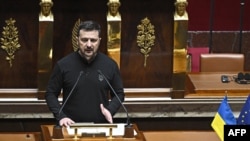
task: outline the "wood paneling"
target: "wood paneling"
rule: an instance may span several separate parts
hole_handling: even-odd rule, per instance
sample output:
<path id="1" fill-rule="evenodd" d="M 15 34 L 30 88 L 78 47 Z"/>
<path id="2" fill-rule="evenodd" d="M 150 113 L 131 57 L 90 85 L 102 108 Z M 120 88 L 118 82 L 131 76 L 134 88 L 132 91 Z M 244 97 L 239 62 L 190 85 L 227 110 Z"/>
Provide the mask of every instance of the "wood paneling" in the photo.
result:
<path id="1" fill-rule="evenodd" d="M 175 2 L 172 0 L 168 1 L 158 0 L 139 0 L 131 2 L 132 1 L 123 0 L 121 5 L 122 23 L 122 44 L 121 51 L 122 49 L 121 64 L 121 72 L 124 79 L 124 83 L 125 87 L 143 88 L 152 87 L 150 88 L 159 87 L 171 87 L 172 63 L 173 29 L 173 19 L 172 14 L 174 10 L 173 3 Z M 144 62 L 144 55 L 140 53 L 140 50 L 136 43 L 137 37 L 137 27 L 141 22 L 142 18 L 143 19 L 147 17 L 150 21 L 155 27 L 155 37 L 156 35 L 155 43 L 149 56 L 147 59 L 147 66 L 145 67 L 143 66 Z"/>
<path id="2" fill-rule="evenodd" d="M 171 88 L 172 62 L 173 26 L 173 18 L 172 14 L 174 10 L 174 0 L 167 1 L 161 0 L 139 0 L 133 1 L 121 0 L 120 12 L 122 17 L 122 31 L 121 60 L 121 72 L 124 82 L 124 86 L 127 88 Z M 6 26 L 4 20 L 13 17 L 16 21 L 16 25 L 19 32 L 19 39 L 21 47 L 16 53 L 12 68 L 10 68 L 8 63 L 5 59 L 6 54 L 4 50 L 0 50 L 0 61 L 1 65 L 0 74 L 1 79 L 0 84 L 0 88 L 37 88 L 37 68 L 37 59 L 39 35 L 39 24 L 38 17 L 40 10 L 39 1 L 29 0 L 21 0 L 17 1 L 14 0 L 10 1 L 4 1 L 1 5 L 0 19 L 5 19 L 0 21 L 0 27 Z M 72 42 L 72 30 L 77 20 L 94 20 L 100 23 L 102 27 L 102 40 L 100 48 L 101 52 L 107 53 L 107 48 L 106 44 L 107 40 L 107 23 L 106 21 L 107 5 L 108 0 L 76 0 L 72 1 L 64 0 L 53 0 L 54 4 L 52 10 L 54 15 L 53 32 L 53 53 L 52 66 L 60 59 L 73 51 Z M 144 58 L 143 54 L 141 54 L 136 42 L 137 38 L 137 25 L 141 24 L 141 20 L 147 17 L 154 26 L 156 39 L 155 38 L 155 43 L 147 60 L 147 66 L 143 67 Z"/>
<path id="3" fill-rule="evenodd" d="M 5 133 L 0 133 L 0 140 L 3 141 L 42 141 L 42 136 L 40 132 L 3 132 Z"/>
<path id="4" fill-rule="evenodd" d="M 134 1 L 130 0 L 120 0 L 121 6 L 119 10 L 122 16 L 121 53 L 121 72 L 123 79 L 125 88 L 172 88 L 173 52 L 173 13 L 175 9 L 174 4 L 175 0 L 138 0 Z M 6 52 L 0 48 L 0 75 L 1 79 L 0 84 L 0 88 L 4 89 L 7 88 L 28 88 L 37 89 L 37 62 L 39 27 L 38 16 L 40 11 L 39 0 L 9 0 L 1 2 L 0 9 L 0 27 L 6 26 L 5 20 L 12 18 L 16 20 L 15 25 L 17 27 L 21 48 L 16 51 L 12 67 L 10 68 L 8 61 L 5 60 Z M 64 0 L 53 0 L 54 4 L 52 10 L 54 14 L 53 45 L 53 64 L 66 55 L 73 51 L 72 44 L 72 30 L 77 19 L 86 20 L 95 20 L 101 24 L 103 29 L 101 34 L 102 40 L 100 50 L 102 52 L 107 53 L 107 49 L 106 45 L 107 39 L 107 29 L 106 14 L 108 9 L 106 4 L 109 0 L 76 0 L 72 1 Z M 143 67 L 144 57 L 140 51 L 136 41 L 138 32 L 137 25 L 141 24 L 141 20 L 147 17 L 155 27 L 155 43 L 147 60 L 147 66 Z M 232 32 L 228 33 L 223 32 L 219 33 L 215 33 L 213 41 L 213 52 L 239 52 L 237 46 L 239 42 L 239 35 Z M 189 40 L 191 46 L 208 46 L 209 33 L 190 33 Z M 242 52 L 245 51 L 246 59 L 245 64 L 249 64 L 249 51 L 247 39 L 249 38 L 249 33 L 243 33 Z M 22 93 L 18 96 L 25 97 L 34 97 L 27 93 Z M 15 92 L 10 95 L 1 93 L 1 97 L 4 95 L 11 97 L 15 96 Z M 245 65 L 245 70 L 249 70 L 249 65 Z M 192 12 L 190 7 L 188 7 L 188 12 Z M 224 40 L 232 41 L 231 44 Z M 146 94 L 139 94 L 144 96 Z"/>
<path id="5" fill-rule="evenodd" d="M 39 6 L 38 1 L 30 0 L 29 1 L 25 0 L 19 0 L 17 1 L 11 0 L 9 1 L 2 1 L 0 8 L 1 9 L 0 16 L 0 38 L 3 38 L 2 33 L 3 29 L 6 25 L 5 20 L 9 20 L 11 18 L 16 21 L 14 24 L 17 29 L 18 33 L 19 43 L 22 46 L 17 50 L 14 55 L 13 65 L 14 66 L 10 67 L 9 63 L 5 58 L 8 54 L 0 47 L 0 79 L 1 77 L 0 84 L 0 88 L 36 88 L 37 66 L 37 57 L 38 35 L 38 16 Z"/>

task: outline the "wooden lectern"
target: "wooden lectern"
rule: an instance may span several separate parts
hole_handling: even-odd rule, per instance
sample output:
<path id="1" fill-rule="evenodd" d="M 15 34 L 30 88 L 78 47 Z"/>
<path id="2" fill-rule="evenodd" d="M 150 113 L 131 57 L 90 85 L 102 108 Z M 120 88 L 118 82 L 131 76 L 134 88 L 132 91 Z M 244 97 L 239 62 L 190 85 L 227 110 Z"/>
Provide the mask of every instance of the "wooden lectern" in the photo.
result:
<path id="1" fill-rule="evenodd" d="M 61 139 L 57 139 L 53 138 L 53 131 L 54 125 L 41 125 L 42 133 L 42 134 L 44 141 L 72 141 L 76 140 L 81 141 L 108 141 L 121 141 L 130 139 L 128 140 L 132 141 L 145 141 L 145 138 L 142 132 L 138 130 L 137 125 L 133 124 L 133 128 L 136 133 L 134 137 L 132 138 L 127 138 L 123 136 L 118 136 L 112 135 L 112 129 L 117 127 L 116 126 L 115 124 L 89 124 L 91 125 L 83 124 L 77 124 L 72 126 L 72 128 L 77 132 L 78 129 L 86 127 L 91 128 L 98 128 L 101 126 L 105 128 L 109 128 L 109 129 L 111 133 L 107 136 L 84 136 L 86 135 L 79 136 L 79 132 L 78 135 L 74 134 L 73 135 L 68 133 L 68 131 L 66 128 L 62 128 L 63 138 Z"/>

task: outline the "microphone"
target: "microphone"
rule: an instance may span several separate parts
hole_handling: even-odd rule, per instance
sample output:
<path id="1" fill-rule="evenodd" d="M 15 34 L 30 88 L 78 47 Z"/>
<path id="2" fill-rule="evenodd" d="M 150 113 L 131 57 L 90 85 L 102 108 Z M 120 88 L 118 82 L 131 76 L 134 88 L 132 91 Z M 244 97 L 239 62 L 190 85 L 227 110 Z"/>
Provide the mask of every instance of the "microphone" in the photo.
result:
<path id="1" fill-rule="evenodd" d="M 128 114 L 127 110 L 123 103 L 121 101 L 121 99 L 120 99 L 115 91 L 105 76 L 100 70 L 97 70 L 100 75 L 103 76 L 104 79 L 109 86 L 112 91 L 117 98 L 123 108 L 126 113 L 127 117 L 127 122 L 125 126 L 125 132 L 124 137 L 127 138 L 133 138 L 134 136 L 134 131 L 130 122 L 130 118 Z"/>
<path id="2" fill-rule="evenodd" d="M 83 71 L 80 71 L 80 72 L 75 83 L 66 99 L 65 100 L 63 104 L 60 108 L 58 113 L 59 117 L 64 107 L 68 100 L 71 96 L 74 90 L 80 79 L 82 74 L 83 74 Z M 63 138 L 62 127 L 61 128 L 60 124 L 58 120 L 56 126 L 54 126 L 53 131 L 53 138 L 57 139 L 61 139 Z"/>
<path id="3" fill-rule="evenodd" d="M 79 81 L 81 76 L 83 73 L 83 71 L 80 71 L 79 75 L 76 82 L 75 83 L 68 96 L 65 100 L 63 104 L 59 110 L 59 116 L 61 112 L 68 100 L 71 96 L 75 88 L 78 83 L 78 81 Z"/>

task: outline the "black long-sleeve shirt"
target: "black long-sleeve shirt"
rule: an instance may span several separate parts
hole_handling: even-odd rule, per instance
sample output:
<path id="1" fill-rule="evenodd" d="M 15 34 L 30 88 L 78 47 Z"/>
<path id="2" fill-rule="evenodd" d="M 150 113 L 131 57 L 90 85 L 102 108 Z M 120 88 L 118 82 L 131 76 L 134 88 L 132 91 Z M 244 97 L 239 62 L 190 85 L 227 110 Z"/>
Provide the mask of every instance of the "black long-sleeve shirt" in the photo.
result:
<path id="1" fill-rule="evenodd" d="M 45 96 L 46 101 L 49 108 L 55 117 L 58 121 L 64 117 L 68 117 L 77 122 L 93 122 L 98 123 L 103 122 L 107 122 L 100 109 L 101 102 L 110 112 L 113 115 L 118 111 L 121 105 L 119 101 L 110 88 L 108 84 L 103 77 L 103 76 L 98 73 L 98 69 L 103 73 L 110 83 L 118 96 L 123 103 L 124 99 L 124 93 L 122 81 L 120 74 L 119 68 L 115 61 L 111 59 L 107 56 L 99 52 L 95 58 L 92 62 L 88 63 L 87 60 L 80 56 L 78 52 L 73 52 L 60 60 L 56 63 L 48 84 Z M 59 111 L 61 106 L 58 100 L 58 96 L 60 95 L 62 89 L 63 97 L 63 104 L 69 95 L 69 94 L 77 80 L 81 71 L 82 73 L 77 84 L 68 100 L 65 104 L 65 106 L 59 114 Z"/>

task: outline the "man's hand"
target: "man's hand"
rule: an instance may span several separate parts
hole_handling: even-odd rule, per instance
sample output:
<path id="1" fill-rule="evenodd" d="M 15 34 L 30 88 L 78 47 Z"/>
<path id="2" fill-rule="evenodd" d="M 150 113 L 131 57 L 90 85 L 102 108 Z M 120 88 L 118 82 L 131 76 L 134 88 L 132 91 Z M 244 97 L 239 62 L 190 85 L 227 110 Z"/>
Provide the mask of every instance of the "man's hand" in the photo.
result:
<path id="1" fill-rule="evenodd" d="M 66 118 L 61 119 L 59 123 L 60 123 L 60 126 L 64 126 L 67 127 L 76 122 L 74 122 L 74 121 L 69 118 L 66 117 Z"/>
<path id="2" fill-rule="evenodd" d="M 102 105 L 104 104 L 100 104 L 100 108 L 103 115 L 104 115 L 106 119 L 109 123 L 113 123 L 113 119 L 111 113 Z"/>

